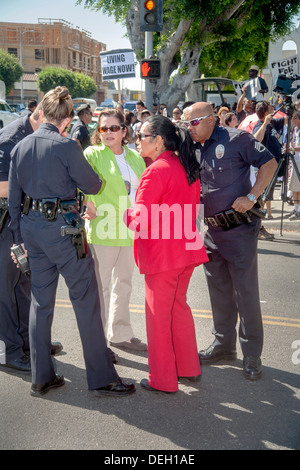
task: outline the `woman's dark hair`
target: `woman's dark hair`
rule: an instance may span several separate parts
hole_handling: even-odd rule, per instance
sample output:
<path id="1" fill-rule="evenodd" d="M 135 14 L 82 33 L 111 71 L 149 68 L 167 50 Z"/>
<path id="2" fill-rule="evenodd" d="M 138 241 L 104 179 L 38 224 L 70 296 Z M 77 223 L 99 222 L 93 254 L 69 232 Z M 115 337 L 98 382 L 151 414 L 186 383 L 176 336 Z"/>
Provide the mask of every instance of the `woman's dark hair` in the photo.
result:
<path id="1" fill-rule="evenodd" d="M 261 101 L 263 102 L 258 102 L 256 105 L 255 111 L 259 119 L 263 119 L 266 113 L 268 113 L 269 107 L 269 103 L 266 101 Z"/>
<path id="2" fill-rule="evenodd" d="M 129 111 L 127 112 L 126 112 L 124 116 L 125 122 L 126 125 L 129 126 L 131 125 L 132 118 L 135 118 L 135 116 L 133 112 Z"/>
<path id="3" fill-rule="evenodd" d="M 146 121 L 149 126 L 150 131 L 154 136 L 160 135 L 163 139 L 166 150 L 170 150 L 178 153 L 180 162 L 184 168 L 187 176 L 188 182 L 190 185 L 200 178 L 200 166 L 196 158 L 195 153 L 194 144 L 187 129 L 181 126 L 175 126 L 170 119 L 161 115 L 155 115 L 148 118 Z"/>
<path id="4" fill-rule="evenodd" d="M 235 115 L 235 113 L 231 112 L 230 112 L 226 114 L 224 120 L 225 124 L 228 126 L 232 119 Z"/>

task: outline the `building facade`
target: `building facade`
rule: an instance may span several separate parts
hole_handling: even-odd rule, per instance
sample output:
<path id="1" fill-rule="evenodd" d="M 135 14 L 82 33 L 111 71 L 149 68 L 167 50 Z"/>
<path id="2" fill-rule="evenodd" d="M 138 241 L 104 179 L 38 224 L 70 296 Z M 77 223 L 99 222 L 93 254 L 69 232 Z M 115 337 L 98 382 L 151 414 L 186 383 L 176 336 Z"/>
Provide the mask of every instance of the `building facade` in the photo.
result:
<path id="1" fill-rule="evenodd" d="M 43 68 L 52 66 L 59 67 L 86 74 L 94 79 L 97 85 L 97 91 L 93 97 L 99 104 L 106 96 L 108 87 L 106 82 L 102 82 L 102 77 L 100 57 L 100 52 L 106 50 L 106 45 L 93 39 L 88 31 L 81 29 L 62 19 L 55 19 L 39 18 L 37 24 L 0 22 L 0 48 L 16 56 L 25 70 L 20 83 L 16 83 L 11 95 L 6 99 L 12 104 L 21 102 L 22 94 L 25 104 L 31 99 L 42 99 L 36 87 L 37 73 Z"/>

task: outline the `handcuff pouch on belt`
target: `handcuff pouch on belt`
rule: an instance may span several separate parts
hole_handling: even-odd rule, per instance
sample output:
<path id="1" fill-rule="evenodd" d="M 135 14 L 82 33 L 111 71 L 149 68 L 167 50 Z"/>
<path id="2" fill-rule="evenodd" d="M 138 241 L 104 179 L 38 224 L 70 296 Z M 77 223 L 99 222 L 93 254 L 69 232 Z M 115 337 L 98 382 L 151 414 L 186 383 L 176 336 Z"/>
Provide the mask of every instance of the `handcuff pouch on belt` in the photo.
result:
<path id="1" fill-rule="evenodd" d="M 59 198 L 43 198 L 38 200 L 34 199 L 27 195 L 24 196 L 22 207 L 22 215 L 28 215 L 30 207 L 33 211 L 43 212 L 47 221 L 55 221 L 57 218 L 59 207 L 59 202 L 60 204 Z"/>
<path id="2" fill-rule="evenodd" d="M 67 224 L 67 225 L 61 227 L 61 236 L 71 235 L 71 239 L 72 243 L 75 247 L 77 252 L 78 260 L 86 257 L 88 253 L 88 247 L 87 243 L 85 230 L 84 225 L 84 220 L 81 218 L 77 208 L 77 200 L 72 200 L 70 201 L 60 201 L 60 210 L 63 217 Z"/>
<path id="3" fill-rule="evenodd" d="M 0 198 L 0 233 L 1 233 L 7 220 L 9 216 L 7 198 Z"/>
<path id="4" fill-rule="evenodd" d="M 223 231 L 227 231 L 240 225 L 244 223 L 251 223 L 251 219 L 248 213 L 244 213 L 244 214 L 236 212 L 234 209 L 228 209 L 230 210 L 223 211 L 216 214 L 212 217 L 205 218 L 205 222 L 214 227 L 221 227 Z"/>
<path id="5" fill-rule="evenodd" d="M 50 221 L 54 221 L 58 218 L 57 217 L 59 206 L 59 199 L 57 198 L 43 198 L 41 201 L 41 211 L 44 212 L 46 220 Z"/>

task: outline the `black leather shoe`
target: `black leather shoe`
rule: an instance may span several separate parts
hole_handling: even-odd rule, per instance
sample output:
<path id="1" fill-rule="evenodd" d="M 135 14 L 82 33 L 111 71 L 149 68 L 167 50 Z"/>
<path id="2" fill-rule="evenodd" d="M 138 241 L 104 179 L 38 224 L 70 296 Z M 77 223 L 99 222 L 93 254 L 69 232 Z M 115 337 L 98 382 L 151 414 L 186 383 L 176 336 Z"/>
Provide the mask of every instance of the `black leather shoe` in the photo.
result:
<path id="1" fill-rule="evenodd" d="M 60 342 L 52 342 L 51 345 L 51 355 L 53 356 L 58 354 L 63 350 L 63 346 L 62 345 Z"/>
<path id="2" fill-rule="evenodd" d="M 150 386 L 148 380 L 145 378 L 140 381 L 140 385 L 144 388 L 149 391 L 159 392 L 166 393 L 175 393 L 177 392 L 172 392 L 156 389 Z"/>
<path id="3" fill-rule="evenodd" d="M 260 357 L 255 357 L 247 356 L 249 357 L 244 357 L 243 362 L 243 371 L 244 377 L 250 380 L 257 380 L 261 378 L 262 372 L 262 363 Z"/>
<path id="4" fill-rule="evenodd" d="M 190 382 L 199 382 L 201 379 L 201 375 L 197 375 L 199 376 L 194 376 L 182 377 L 178 377 L 178 379 L 179 381 L 186 380 Z"/>
<path id="5" fill-rule="evenodd" d="M 30 357 L 26 355 L 25 355 L 20 358 L 16 359 L 5 364 L 1 364 L 1 366 L 8 368 L 9 368 L 20 371 L 24 373 L 31 373 L 31 368 Z"/>
<path id="6" fill-rule="evenodd" d="M 42 384 L 32 384 L 30 394 L 33 396 L 38 397 L 42 396 L 48 392 L 51 388 L 57 388 L 62 386 L 65 384 L 64 377 L 59 375 L 56 375 L 54 379 L 46 383 Z"/>
<path id="7" fill-rule="evenodd" d="M 102 396 L 122 396 L 130 394 L 135 392 L 136 391 L 135 386 L 133 383 L 128 384 L 123 382 L 120 378 L 118 380 L 107 385 L 107 386 L 92 390 L 90 391 L 94 394 L 93 395 L 101 397 Z"/>
<path id="8" fill-rule="evenodd" d="M 201 365 L 202 364 L 212 364 L 217 362 L 223 360 L 231 361 L 236 359 L 237 358 L 237 354 L 235 350 L 228 350 L 221 346 L 216 346 L 210 345 L 206 350 L 202 350 L 198 353 Z"/>

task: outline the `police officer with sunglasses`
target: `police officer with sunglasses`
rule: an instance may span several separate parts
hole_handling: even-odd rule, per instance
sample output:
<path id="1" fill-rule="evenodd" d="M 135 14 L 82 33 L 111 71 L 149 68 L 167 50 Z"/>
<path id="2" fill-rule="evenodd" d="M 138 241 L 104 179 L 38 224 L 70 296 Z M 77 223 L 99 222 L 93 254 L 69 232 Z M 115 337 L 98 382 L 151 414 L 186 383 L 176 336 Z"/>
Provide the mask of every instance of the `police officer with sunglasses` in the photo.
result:
<path id="1" fill-rule="evenodd" d="M 263 329 L 261 315 L 258 282 L 257 257 L 257 237 L 262 220 L 251 212 L 257 199 L 271 180 L 276 168 L 276 161 L 268 150 L 245 131 L 227 127 L 220 127 L 215 123 L 210 104 L 203 102 L 198 102 L 185 109 L 183 122 L 187 127 L 196 146 L 201 166 L 201 186 L 205 220 L 208 228 L 205 234 L 205 245 L 210 261 L 204 265 L 212 307 L 214 327 L 213 326 L 214 341 L 207 349 L 199 351 L 199 357 L 202 364 L 209 364 L 222 360 L 234 360 L 236 356 L 236 328 L 238 313 L 240 318 L 239 338 L 243 356 L 243 373 L 246 378 L 252 380 L 260 379 L 262 372 L 261 355 L 263 344 Z M 255 185 L 251 188 L 250 171 L 251 164 L 259 169 Z"/>

